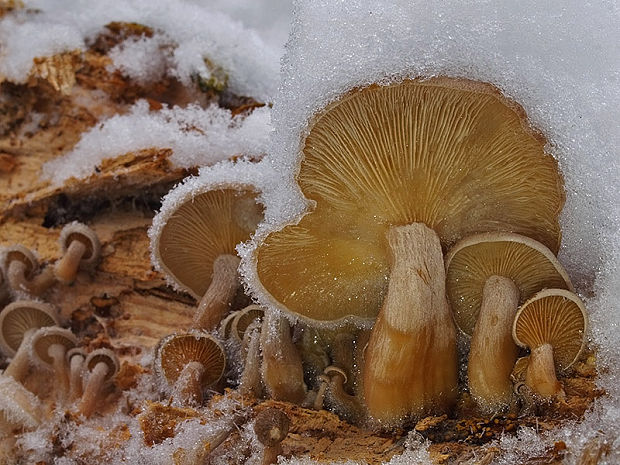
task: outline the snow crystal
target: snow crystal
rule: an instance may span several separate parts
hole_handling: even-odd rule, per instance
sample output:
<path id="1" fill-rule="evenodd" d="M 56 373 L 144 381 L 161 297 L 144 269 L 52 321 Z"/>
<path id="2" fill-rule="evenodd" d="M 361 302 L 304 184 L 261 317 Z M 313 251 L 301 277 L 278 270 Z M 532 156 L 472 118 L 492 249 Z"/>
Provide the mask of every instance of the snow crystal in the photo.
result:
<path id="1" fill-rule="evenodd" d="M 71 177 L 82 178 L 91 175 L 103 159 L 110 158 L 129 152 L 152 147 L 172 149 L 173 153 L 169 159 L 174 166 L 186 168 L 211 164 L 237 155 L 261 155 L 266 153 L 270 131 L 270 109 L 266 107 L 258 108 L 248 115 L 232 116 L 230 111 L 214 105 L 204 108 L 194 105 L 183 108 L 165 108 L 156 112 L 150 112 L 147 101 L 141 100 L 132 107 L 127 114 L 117 115 L 105 120 L 84 134 L 80 140 L 70 152 L 45 164 L 42 171 L 42 177 L 50 180 L 58 186 Z"/>
<path id="2" fill-rule="evenodd" d="M 144 84 L 158 81 L 164 77 L 169 66 L 168 62 L 170 58 L 167 52 L 170 42 L 163 34 L 155 34 L 151 37 L 142 36 L 140 37 L 130 37 L 110 50 L 108 55 L 112 60 L 114 64 L 109 66 L 111 71 L 117 69 L 124 75 L 130 78 L 139 84 Z"/>
<path id="3" fill-rule="evenodd" d="M 93 2 L 86 0 L 26 0 L 27 10 L 18 10 L 12 14 L 0 19 L 0 42 L 2 46 L 0 65 L 0 74 L 13 82 L 26 82 L 34 58 L 46 56 L 77 49 L 84 49 L 86 43 L 100 33 L 105 25 L 115 21 L 136 22 L 166 33 L 177 46 L 171 59 L 176 75 L 185 83 L 189 83 L 192 75 L 198 74 L 208 79 L 211 72 L 205 64 L 205 58 L 221 67 L 228 75 L 228 87 L 234 94 L 250 96 L 262 101 L 269 101 L 278 84 L 278 61 L 281 55 L 281 44 L 273 45 L 267 44 L 256 31 L 243 26 L 242 22 L 218 10 L 214 6 L 200 5 L 186 1 L 178 1 L 173 4 L 165 0 L 112 0 L 104 2 Z M 278 19 L 273 25 L 282 28 L 288 13 L 285 7 L 281 6 L 274 10 Z M 270 36 L 270 44 L 275 40 Z M 235 13 L 230 7 L 228 12 Z M 268 2 L 256 2 L 264 5 Z"/>

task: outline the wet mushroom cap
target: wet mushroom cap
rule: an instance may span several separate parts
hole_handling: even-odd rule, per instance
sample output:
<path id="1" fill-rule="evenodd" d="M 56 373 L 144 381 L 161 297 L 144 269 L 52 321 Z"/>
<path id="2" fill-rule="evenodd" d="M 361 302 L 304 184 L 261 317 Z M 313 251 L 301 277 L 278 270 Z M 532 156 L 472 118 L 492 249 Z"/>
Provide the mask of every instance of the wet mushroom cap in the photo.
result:
<path id="1" fill-rule="evenodd" d="M 12 303 L 6 306 L 0 314 L 0 347 L 5 354 L 9 356 L 13 356 L 21 344 L 24 334 L 30 329 L 36 329 L 48 326 L 56 326 L 58 322 L 54 308 L 50 305 L 43 303 L 34 301 L 21 300 Z"/>
<path id="2" fill-rule="evenodd" d="M 347 318 L 371 319 L 378 313 L 386 292 L 390 267 L 386 231 L 395 226 L 423 223 L 438 233 L 444 250 L 466 235 L 489 231 L 511 231 L 534 238 L 556 252 L 560 242 L 559 214 L 564 202 L 563 182 L 554 158 L 544 152 L 545 139 L 529 126 L 522 108 L 506 98 L 492 85 L 459 79 L 437 78 L 425 80 L 410 80 L 387 86 L 374 85 L 350 92 L 316 117 L 304 142 L 297 180 L 303 194 L 311 203 L 310 211 L 299 222 L 265 236 L 252 258 L 259 279 L 258 290 L 276 307 L 313 321 L 332 321 Z"/>
<path id="3" fill-rule="evenodd" d="M 262 206 L 256 202 L 257 193 L 249 187 L 240 186 L 228 188 L 214 189 L 195 195 L 174 208 L 172 212 L 166 212 L 168 216 L 166 223 L 156 235 L 151 237 L 153 254 L 157 263 L 175 284 L 189 292 L 196 298 L 202 297 L 212 281 L 213 263 L 217 257 L 225 254 L 236 255 L 236 245 L 249 239 L 262 217 Z"/>
<path id="4" fill-rule="evenodd" d="M 88 370 L 92 372 L 98 363 L 104 363 L 107 365 L 108 369 L 105 376 L 105 381 L 112 379 L 119 371 L 119 363 L 118 358 L 112 350 L 104 348 L 100 348 L 89 353 L 85 360 L 84 365 Z"/>
<path id="5" fill-rule="evenodd" d="M 585 308 L 579 297 L 571 292 L 561 289 L 546 289 L 536 294 L 519 308 L 513 324 L 513 339 L 517 345 L 533 350 L 545 344 L 550 344 L 553 348 L 553 356 L 556 367 L 560 371 L 565 370 L 577 360 L 585 345 L 585 336 L 588 325 L 588 320 Z"/>
<path id="6" fill-rule="evenodd" d="M 446 256 L 445 262 L 446 270 L 446 290 L 454 315 L 457 326 L 468 335 L 472 335 L 482 302 L 483 290 L 488 278 L 494 275 L 512 279 L 518 290 L 521 304 L 535 293 L 544 288 L 559 288 L 573 290 L 572 284 L 565 270 L 551 251 L 541 243 L 522 235 L 511 233 L 483 233 L 467 237 L 457 243 Z"/>
<path id="7" fill-rule="evenodd" d="M 67 250 L 72 241 L 78 241 L 82 243 L 86 249 L 80 260 L 81 264 L 86 265 L 93 265 L 98 259 L 101 254 L 101 244 L 96 234 L 87 226 L 78 222 L 72 222 L 64 226 L 60 234 L 59 241 L 63 255 Z"/>
<path id="8" fill-rule="evenodd" d="M 223 376 L 226 364 L 225 352 L 220 343 L 207 333 L 196 331 L 182 334 L 172 334 L 161 341 L 156 352 L 157 367 L 169 385 L 174 385 L 186 365 L 192 362 L 197 362 L 203 365 L 204 369 L 200 382 L 204 388 L 214 384 Z"/>
<path id="9" fill-rule="evenodd" d="M 58 344 L 64 346 L 66 351 L 70 350 L 76 346 L 78 341 L 75 335 L 68 329 L 52 326 L 39 329 L 35 334 L 32 341 L 32 352 L 33 358 L 51 367 L 53 363 L 53 358 L 49 355 L 48 350 L 52 345 Z"/>

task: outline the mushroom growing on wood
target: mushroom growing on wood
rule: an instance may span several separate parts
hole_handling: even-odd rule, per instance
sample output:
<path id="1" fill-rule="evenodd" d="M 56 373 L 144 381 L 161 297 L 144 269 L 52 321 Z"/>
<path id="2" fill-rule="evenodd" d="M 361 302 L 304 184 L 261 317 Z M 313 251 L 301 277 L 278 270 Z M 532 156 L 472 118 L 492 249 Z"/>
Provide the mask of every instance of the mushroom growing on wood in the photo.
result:
<path id="1" fill-rule="evenodd" d="M 272 231 L 267 224 L 257 232 L 253 250 L 247 256 L 248 282 L 259 302 L 310 321 L 327 323 L 349 319 L 367 323 L 377 318 L 369 341 L 363 370 L 364 398 L 371 416 L 387 425 L 398 424 L 404 417 L 448 410 L 456 398 L 457 373 L 456 332 L 445 294 L 445 274 L 442 250 L 468 234 L 490 231 L 509 231 L 528 235 L 557 252 L 561 238 L 558 217 L 565 198 L 555 159 L 544 152 L 545 139 L 530 127 L 522 108 L 502 95 L 494 86 L 460 79 L 436 78 L 403 81 L 392 85 L 374 85 L 349 92 L 315 117 L 303 142 L 295 177 L 308 206 L 305 216 L 293 219 L 279 231 Z"/>
<path id="2" fill-rule="evenodd" d="M 197 184 L 196 178 L 191 178 L 183 185 L 171 192 L 164 200 L 161 210 L 153 221 L 153 227 L 149 230 L 153 262 L 178 289 L 188 292 L 199 301 L 193 324 L 194 329 L 214 330 L 228 311 L 240 285 L 238 274 L 239 259 L 235 250 L 236 245 L 249 239 L 262 217 L 262 207 L 257 202 L 256 188 L 246 182 L 239 182 L 229 173 L 228 180 L 224 174 L 216 181 Z"/>
<path id="3" fill-rule="evenodd" d="M 518 349 L 512 338 L 512 325 L 519 305 L 541 289 L 548 288 L 559 288 L 574 289 L 565 270 L 550 250 L 542 244 L 525 236 L 511 233 L 483 233 L 468 237 L 458 242 L 446 256 L 446 290 L 457 325 L 465 334 L 472 335 L 468 366 L 468 381 L 470 392 L 482 409 L 490 412 L 500 410 L 509 405 L 513 390 L 510 374 L 517 359 Z"/>
<path id="4" fill-rule="evenodd" d="M 585 336 L 588 326 L 588 320 L 585 308 L 579 297 L 569 291 L 561 289 L 546 289 L 536 294 L 519 308 L 513 324 L 512 332 L 515 343 L 530 350 L 530 354 L 525 373 L 525 384 L 541 397 L 547 399 L 557 396 L 562 398 L 564 394 L 555 371 L 565 371 L 577 360 L 585 345 Z"/>
<path id="5" fill-rule="evenodd" d="M 46 267 L 39 272 L 39 264 L 33 252 L 21 245 L 12 245 L 4 249 L 0 255 L 0 267 L 3 271 L 9 286 L 14 291 L 21 291 L 33 296 L 38 296 L 42 294 L 55 283 L 54 273 L 50 267 Z"/>
<path id="6" fill-rule="evenodd" d="M 94 411 L 101 394 L 106 383 L 115 377 L 119 370 L 119 362 L 115 353 L 109 349 L 101 348 L 93 351 L 88 355 L 84 363 L 89 373 L 80 402 L 78 404 L 78 411 L 86 417 L 90 417 Z"/>
<path id="7" fill-rule="evenodd" d="M 53 326 L 41 328 L 34 333 L 31 343 L 31 358 L 37 365 L 52 369 L 54 373 L 54 386 L 57 398 L 61 403 L 65 401 L 69 393 L 69 383 L 68 368 L 66 358 L 67 351 L 73 348 L 77 345 L 77 337 L 68 329 Z"/>
<path id="8" fill-rule="evenodd" d="M 290 424 L 290 418 L 282 410 L 272 407 L 263 410 L 258 414 L 255 420 L 254 429 L 258 439 L 264 446 L 263 458 L 261 464 L 265 465 L 277 464 L 277 457 L 283 453 L 281 443 L 287 436 Z"/>
<path id="9" fill-rule="evenodd" d="M 226 364 L 226 359 L 224 349 L 218 341 L 206 332 L 193 330 L 187 333 L 169 335 L 162 339 L 156 348 L 155 361 L 155 371 L 163 382 L 172 388 L 173 397 L 184 405 L 201 403 L 203 398 L 203 391 L 210 386 L 214 385 L 223 376 Z"/>
<path id="10" fill-rule="evenodd" d="M 7 305 L 0 314 L 0 348 L 5 355 L 13 358 L 3 373 L 20 382 L 24 380 L 28 372 L 32 337 L 39 328 L 58 325 L 57 313 L 51 305 L 39 302 L 26 300 L 20 300 Z"/>
<path id="11" fill-rule="evenodd" d="M 73 222 L 64 226 L 61 231 L 59 240 L 63 255 L 56 263 L 54 267 L 54 273 L 59 280 L 64 283 L 72 283 L 75 279 L 79 268 L 91 268 L 95 266 L 100 258 L 101 254 L 101 247 L 100 242 L 95 232 L 87 226 L 78 222 Z"/>

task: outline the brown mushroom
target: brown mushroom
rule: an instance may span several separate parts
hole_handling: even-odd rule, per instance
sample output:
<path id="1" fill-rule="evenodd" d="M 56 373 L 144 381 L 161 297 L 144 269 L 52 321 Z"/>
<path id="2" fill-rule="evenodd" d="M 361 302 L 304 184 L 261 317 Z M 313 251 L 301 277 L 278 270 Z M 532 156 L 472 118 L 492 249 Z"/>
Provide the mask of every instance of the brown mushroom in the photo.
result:
<path id="1" fill-rule="evenodd" d="M 228 311 L 240 285 L 238 274 L 239 259 L 235 250 L 236 245 L 249 239 L 262 217 L 262 208 L 256 201 L 257 194 L 253 186 L 235 182 L 223 182 L 207 183 L 190 191 L 181 190 L 182 197 L 173 192 L 165 199 L 149 233 L 151 241 L 152 261 L 170 280 L 178 288 L 188 292 L 199 301 L 193 324 L 194 329 L 214 330 Z"/>
<path id="2" fill-rule="evenodd" d="M 546 289 L 536 294 L 520 307 L 514 320 L 512 332 L 515 343 L 531 351 L 525 374 L 525 384 L 544 399 L 564 396 L 563 389 L 556 376 L 556 370 L 560 372 L 565 371 L 577 360 L 585 345 L 585 337 L 588 327 L 588 320 L 585 308 L 578 296 L 564 289 Z"/>
<path id="3" fill-rule="evenodd" d="M 513 390 L 510 375 L 518 355 L 518 349 L 512 339 L 512 325 L 519 305 L 541 289 L 548 288 L 574 289 L 565 270 L 550 250 L 542 244 L 525 236 L 511 233 L 484 233 L 467 237 L 456 244 L 446 256 L 446 290 L 458 327 L 468 335 L 472 335 L 468 366 L 468 382 L 470 393 L 483 410 L 491 412 L 506 408 L 510 403 Z"/>
<path id="4" fill-rule="evenodd" d="M 87 226 L 78 222 L 73 222 L 64 226 L 61 231 L 59 240 L 63 255 L 56 263 L 54 267 L 54 272 L 58 280 L 67 284 L 71 283 L 75 280 L 77 273 L 80 268 L 93 268 L 98 262 L 101 255 L 101 247 L 100 242 L 95 232 Z"/>
<path id="5" fill-rule="evenodd" d="M 345 384 L 347 384 L 348 378 L 344 370 L 336 366 L 329 366 L 325 369 L 324 374 L 328 380 L 328 388 L 326 392 L 326 396 L 336 413 L 343 419 L 352 423 L 356 423 L 362 420 L 365 416 L 365 412 L 364 407 L 359 398 L 348 393 L 345 389 Z"/>
<path id="6" fill-rule="evenodd" d="M 19 291 L 34 296 L 38 296 L 42 294 L 55 283 L 55 278 L 53 272 L 49 266 L 40 271 L 38 261 L 33 252 L 21 245 L 12 245 L 4 249 L 0 255 L 0 266 L 3 270 L 7 280 L 8 284 L 13 291 Z"/>
<path id="7" fill-rule="evenodd" d="M 67 351 L 73 348 L 77 345 L 77 337 L 68 329 L 60 328 L 55 326 L 39 328 L 33 335 L 31 343 L 31 358 L 36 365 L 52 369 L 54 373 L 54 387 L 58 401 L 62 403 L 66 400 L 69 393 L 69 381 L 68 368 L 66 358 Z"/>
<path id="8" fill-rule="evenodd" d="M 87 418 L 91 416 L 94 411 L 101 394 L 106 383 L 114 378 L 119 370 L 119 362 L 115 353 L 111 349 L 102 348 L 92 351 L 86 358 L 84 365 L 89 372 L 82 396 L 78 405 L 78 411 Z"/>
<path id="9" fill-rule="evenodd" d="M 454 324 L 445 296 L 445 275 L 442 246 L 446 248 L 468 234 L 489 231 L 511 231 L 530 236 L 557 252 L 560 236 L 558 217 L 565 198 L 555 159 L 544 152 L 545 139 L 530 127 L 521 108 L 489 84 L 449 78 L 426 79 L 407 80 L 391 85 L 374 85 L 349 92 L 314 118 L 303 143 L 296 178 L 309 207 L 306 215 L 277 231 L 269 231 L 267 224 L 259 231 L 243 269 L 249 270 L 248 282 L 258 302 L 308 320 L 331 322 L 345 319 L 367 321 L 377 317 L 367 349 L 364 370 L 364 398 L 371 416 L 386 425 L 399 424 L 406 416 L 445 411 L 456 401 L 457 361 Z"/>
<path id="10" fill-rule="evenodd" d="M 245 329 L 242 344 L 242 356 L 243 362 L 239 385 L 239 393 L 243 395 L 249 395 L 260 399 L 263 390 L 261 370 L 261 355 L 260 350 L 261 328 L 261 320 L 256 319 Z"/>
<path id="11" fill-rule="evenodd" d="M 214 385 L 223 376 L 226 364 L 226 359 L 224 349 L 218 341 L 206 332 L 193 330 L 187 333 L 169 335 L 162 339 L 156 348 L 155 361 L 155 371 L 163 382 L 171 388 L 174 399 L 184 405 L 201 403 L 203 398 L 203 391 L 210 386 Z"/>
<path id="12" fill-rule="evenodd" d="M 243 341 L 245 332 L 252 323 L 256 321 L 262 321 L 264 314 L 264 309 L 258 305 L 250 305 L 237 312 L 236 312 L 231 324 L 231 335 L 239 344 Z"/>
<path id="13" fill-rule="evenodd" d="M 254 430 L 258 439 L 264 447 L 263 458 L 261 464 L 266 465 L 276 464 L 278 456 L 283 454 L 281 443 L 287 436 L 290 424 L 290 418 L 281 410 L 277 408 L 271 407 L 263 410 L 257 415 L 254 425 Z"/>
<path id="14" fill-rule="evenodd" d="M 0 347 L 5 355 L 13 358 L 3 373 L 20 382 L 24 380 L 28 372 L 32 337 L 39 328 L 58 325 L 57 313 L 51 305 L 39 302 L 26 300 L 19 300 L 6 306 L 0 314 Z"/>

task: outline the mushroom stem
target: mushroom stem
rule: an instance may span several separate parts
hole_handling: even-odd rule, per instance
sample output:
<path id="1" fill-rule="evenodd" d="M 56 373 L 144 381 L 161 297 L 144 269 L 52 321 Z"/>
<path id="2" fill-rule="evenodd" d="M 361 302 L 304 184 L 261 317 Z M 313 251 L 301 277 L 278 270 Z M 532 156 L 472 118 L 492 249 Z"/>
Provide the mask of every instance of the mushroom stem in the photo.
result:
<path id="1" fill-rule="evenodd" d="M 103 362 L 99 362 L 95 366 L 89 376 L 82 397 L 78 406 L 79 411 L 86 417 L 90 417 L 93 412 L 107 374 L 108 374 L 109 368 L 107 364 Z"/>
<path id="2" fill-rule="evenodd" d="M 336 374 L 331 377 L 329 384 L 329 396 L 337 413 L 345 420 L 354 424 L 359 422 L 365 415 L 365 411 L 363 406 L 357 397 L 347 393 L 344 387 L 345 383 L 345 379 L 341 374 Z"/>
<path id="3" fill-rule="evenodd" d="M 19 260 L 12 260 L 9 264 L 7 272 L 7 279 L 9 284 L 12 289 L 25 291 L 29 294 L 37 296 L 43 293 L 54 284 L 56 279 L 54 275 L 53 270 L 48 267 L 44 268 L 40 273 L 29 280 L 26 275 L 27 271 L 27 265 Z"/>
<path id="4" fill-rule="evenodd" d="M 193 320 L 193 328 L 210 331 L 215 329 L 229 310 L 240 283 L 237 270 L 240 262 L 239 257 L 229 254 L 222 254 L 215 259 L 213 265 L 213 279 L 210 285 L 201 299 L 199 303 L 198 308 Z"/>
<path id="5" fill-rule="evenodd" d="M 32 328 L 25 332 L 21 343 L 17 351 L 9 364 L 5 370 L 3 375 L 10 376 L 20 383 L 24 381 L 28 373 L 30 361 L 30 351 L 32 339 L 35 333 L 38 328 Z"/>
<path id="6" fill-rule="evenodd" d="M 313 402 L 313 409 L 318 410 L 323 409 L 323 406 L 326 392 L 330 382 L 329 377 L 323 374 L 318 377 L 319 381 L 319 385 L 316 396 Z"/>
<path id="7" fill-rule="evenodd" d="M 512 280 L 505 277 L 493 275 L 486 280 L 483 290 L 480 311 L 471 342 L 468 365 L 468 380 L 470 392 L 481 408 L 486 411 L 490 412 L 499 410 L 508 406 L 512 395 L 512 383 L 510 379 L 510 375 L 517 359 L 518 349 L 512 338 L 512 324 L 518 308 L 519 298 L 519 290 Z"/>
<path id="8" fill-rule="evenodd" d="M 531 351 L 529 363 L 526 370 L 525 379 L 525 384 L 529 387 L 538 395 L 546 399 L 556 397 L 563 398 L 565 395 L 561 385 L 557 379 L 553 354 L 553 348 L 551 344 L 545 343 Z"/>
<path id="9" fill-rule="evenodd" d="M 74 281 L 82 258 L 87 250 L 87 246 L 82 241 L 76 240 L 70 241 L 70 243 L 62 257 L 56 263 L 54 269 L 56 277 L 63 282 L 70 283 Z"/>
<path id="10" fill-rule="evenodd" d="M 85 358 L 82 354 L 76 354 L 71 357 L 70 361 L 69 378 L 69 397 L 72 401 L 82 396 L 83 392 L 82 371 Z"/>
<path id="11" fill-rule="evenodd" d="M 55 387 L 58 401 L 62 404 L 66 399 L 69 389 L 69 383 L 67 369 L 65 360 L 66 348 L 63 344 L 52 344 L 48 349 L 48 354 L 52 359 L 52 364 L 58 386 Z"/>
<path id="12" fill-rule="evenodd" d="M 392 262 L 388 289 L 367 347 L 363 377 L 364 399 L 371 417 L 388 426 L 399 424 L 408 415 L 420 415 L 431 411 L 435 414 L 448 409 L 455 401 L 458 377 L 457 368 L 456 332 L 445 294 L 445 274 L 442 250 L 437 234 L 421 222 L 404 226 L 392 227 L 387 234 Z"/>
<path id="13" fill-rule="evenodd" d="M 200 381 L 205 371 L 204 365 L 196 361 L 192 361 L 185 365 L 175 383 L 173 389 L 173 393 L 181 404 L 186 405 L 200 405 L 203 399 L 201 383 Z"/>
<path id="14" fill-rule="evenodd" d="M 259 398 L 262 392 L 261 375 L 260 350 L 260 328 L 257 321 L 254 328 L 254 323 L 245 331 L 243 342 L 243 346 L 248 348 L 245 354 L 243 369 L 241 376 L 239 390 L 240 394 L 245 395 L 250 395 Z"/>

